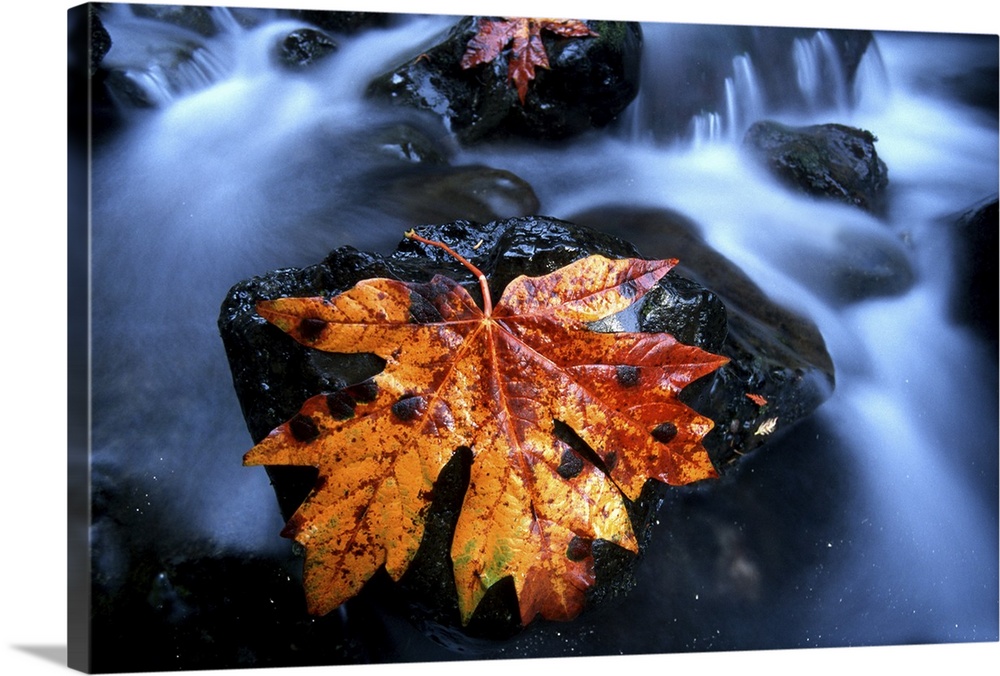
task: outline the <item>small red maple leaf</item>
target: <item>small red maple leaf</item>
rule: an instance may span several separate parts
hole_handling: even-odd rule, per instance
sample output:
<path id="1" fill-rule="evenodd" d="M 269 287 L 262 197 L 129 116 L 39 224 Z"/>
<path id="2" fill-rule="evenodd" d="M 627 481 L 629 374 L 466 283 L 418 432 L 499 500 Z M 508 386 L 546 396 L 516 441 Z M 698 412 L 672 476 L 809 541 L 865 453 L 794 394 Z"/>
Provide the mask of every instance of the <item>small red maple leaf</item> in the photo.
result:
<path id="1" fill-rule="evenodd" d="M 470 40 L 461 61 L 462 68 L 466 69 L 495 60 L 507 46 L 511 44 L 511 53 L 508 66 L 508 82 L 514 82 L 522 106 L 525 101 L 529 84 L 535 77 L 535 67 L 548 69 L 550 65 L 541 35 L 543 29 L 565 37 L 598 36 L 583 21 L 542 18 L 504 18 L 499 20 L 489 19 L 478 19 L 477 32 Z"/>

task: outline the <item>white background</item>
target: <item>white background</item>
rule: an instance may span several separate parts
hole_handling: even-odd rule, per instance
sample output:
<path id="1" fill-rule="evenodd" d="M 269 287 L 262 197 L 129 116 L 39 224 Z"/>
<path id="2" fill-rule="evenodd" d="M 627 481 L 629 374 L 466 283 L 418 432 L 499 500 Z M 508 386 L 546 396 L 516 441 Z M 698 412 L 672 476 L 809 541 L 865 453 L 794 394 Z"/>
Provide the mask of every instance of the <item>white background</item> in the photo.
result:
<path id="1" fill-rule="evenodd" d="M 1 656 L 2 673 L 16 675 L 64 673 L 66 637 L 66 332 L 65 328 L 66 194 L 66 10 L 76 3 L 48 0 L 17 0 L 4 6 L 2 39 L 2 147 L 0 274 L 3 278 L 3 368 L 0 380 L 2 427 L 3 566 L 0 570 Z M 992 0 L 949 0 L 933 3 L 844 0 L 826 3 L 716 0 L 712 2 L 675 2 L 654 10 L 648 0 L 619 0 L 602 4 L 593 0 L 467 0 L 304 0 L 300 2 L 237 0 L 233 5 L 458 14 L 570 17 L 702 23 L 985 33 L 998 34 L 998 10 Z M 598 658 L 420 665 L 335 667 L 341 674 L 461 673 L 470 669 L 496 675 L 512 668 L 524 674 L 569 669 L 575 674 L 614 671 L 777 673 L 875 673 L 879 671 L 945 674 L 993 673 L 1000 662 L 1000 643 L 961 645 Z M 238 672 L 280 676 L 317 673 L 315 668 Z M 191 1 L 187 4 L 227 4 Z"/>

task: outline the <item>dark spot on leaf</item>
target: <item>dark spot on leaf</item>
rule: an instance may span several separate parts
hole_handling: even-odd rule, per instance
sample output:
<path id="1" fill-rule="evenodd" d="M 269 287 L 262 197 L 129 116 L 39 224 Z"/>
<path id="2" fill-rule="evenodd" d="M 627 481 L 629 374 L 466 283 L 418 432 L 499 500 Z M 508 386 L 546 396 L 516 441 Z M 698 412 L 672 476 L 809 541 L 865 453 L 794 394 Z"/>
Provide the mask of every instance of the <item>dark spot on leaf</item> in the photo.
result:
<path id="1" fill-rule="evenodd" d="M 426 406 L 426 402 L 424 398 L 416 395 L 410 395 L 400 398 L 391 408 L 392 412 L 400 421 L 410 421 L 422 414 Z"/>
<path id="2" fill-rule="evenodd" d="M 558 420 L 553 420 L 553 430 L 557 438 L 565 443 L 573 449 L 581 460 L 588 462 L 595 466 L 600 468 L 604 473 L 609 473 L 611 469 L 593 448 L 571 428 L 563 422 Z"/>
<path id="3" fill-rule="evenodd" d="M 356 401 L 346 392 L 342 390 L 327 394 L 326 401 L 330 415 L 337 420 L 346 420 L 353 417 Z"/>
<path id="4" fill-rule="evenodd" d="M 574 536 L 567 547 L 566 554 L 567 558 L 575 562 L 583 560 L 591 555 L 591 548 L 593 540 L 588 538 L 582 538 L 578 536 Z"/>
<path id="5" fill-rule="evenodd" d="M 633 387 L 637 385 L 639 381 L 639 371 L 637 367 L 625 365 L 620 365 L 616 367 L 616 378 L 619 384 L 623 387 Z"/>
<path id="6" fill-rule="evenodd" d="M 289 421 L 288 427 L 291 434 L 298 442 L 311 442 L 319 436 L 319 430 L 315 422 L 308 416 L 298 413 Z"/>
<path id="7" fill-rule="evenodd" d="M 666 422 L 659 425 L 651 431 L 651 434 L 655 440 L 664 443 L 668 443 L 674 439 L 678 431 L 676 425 L 670 422 Z"/>
<path id="8" fill-rule="evenodd" d="M 320 337 L 327 324 L 324 320 L 308 317 L 301 319 L 298 327 L 298 331 L 302 339 L 309 342 L 314 342 Z"/>
<path id="9" fill-rule="evenodd" d="M 616 467 L 618 458 L 617 454 L 614 450 L 604 455 L 604 462 L 608 470 L 612 470 Z"/>
<path id="10" fill-rule="evenodd" d="M 345 388 L 342 392 L 358 403 L 369 403 L 375 400 L 378 394 L 378 386 L 373 379 L 369 379 L 357 384 Z"/>
<path id="11" fill-rule="evenodd" d="M 583 460 L 578 454 L 571 449 L 567 449 L 562 453 L 561 462 L 556 472 L 565 479 L 570 479 L 579 475 L 583 468 Z"/>

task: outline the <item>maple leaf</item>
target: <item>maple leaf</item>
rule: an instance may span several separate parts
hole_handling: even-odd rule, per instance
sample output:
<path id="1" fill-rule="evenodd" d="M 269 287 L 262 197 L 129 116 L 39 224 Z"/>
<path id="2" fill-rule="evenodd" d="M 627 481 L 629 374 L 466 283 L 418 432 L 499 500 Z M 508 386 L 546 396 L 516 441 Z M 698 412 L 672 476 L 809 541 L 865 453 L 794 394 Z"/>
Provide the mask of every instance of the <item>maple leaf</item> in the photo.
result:
<path id="1" fill-rule="evenodd" d="M 492 61 L 498 57 L 507 45 L 511 44 L 511 52 L 508 63 L 508 82 L 514 82 L 522 106 L 525 101 L 529 84 L 535 77 L 535 67 L 549 69 L 549 60 L 540 34 L 543 29 L 565 37 L 598 36 L 583 21 L 546 18 L 514 18 L 506 17 L 502 19 L 478 19 L 477 32 L 469 41 L 460 63 L 462 69 L 468 69 L 480 64 Z"/>
<path id="2" fill-rule="evenodd" d="M 459 283 L 440 274 L 425 284 L 371 278 L 332 298 L 288 298 L 258 302 L 258 313 L 306 346 L 335 353 L 374 353 L 386 361 L 384 370 L 369 380 L 308 399 L 297 414 L 244 455 L 245 465 L 301 465 L 319 468 L 315 486 L 281 533 L 305 546 L 304 581 L 309 612 L 324 615 L 355 594 L 382 565 L 395 581 L 407 570 L 421 540 L 436 478 L 458 447 L 471 448 L 473 460 L 451 550 L 461 620 L 467 623 L 488 588 L 508 575 L 513 578 L 523 625 L 537 617 L 568 620 L 583 610 L 585 590 L 594 582 L 593 540 L 604 539 L 634 552 L 639 548 L 622 498 L 636 499 L 648 478 L 677 485 L 717 476 L 701 440 L 714 424 L 676 399 L 682 387 L 729 361 L 659 333 L 605 333 L 589 330 L 587 325 L 627 308 L 654 286 L 677 261 L 586 257 L 546 275 L 513 279 L 494 308 L 485 275 L 446 246 L 410 232 L 407 237 L 447 250 L 477 275 L 484 300 L 482 310 Z M 557 433 L 557 425 L 566 425 L 595 452 L 580 454 Z"/>

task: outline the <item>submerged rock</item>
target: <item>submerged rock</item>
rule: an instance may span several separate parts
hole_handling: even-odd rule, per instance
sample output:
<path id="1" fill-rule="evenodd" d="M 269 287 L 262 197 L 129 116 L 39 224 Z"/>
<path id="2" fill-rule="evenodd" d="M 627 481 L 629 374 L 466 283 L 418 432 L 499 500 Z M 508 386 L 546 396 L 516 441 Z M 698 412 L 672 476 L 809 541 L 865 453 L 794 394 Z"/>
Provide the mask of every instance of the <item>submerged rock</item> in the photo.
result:
<path id="1" fill-rule="evenodd" d="M 781 416 L 782 427 L 810 412 L 820 401 L 814 381 L 832 380 L 832 368 L 816 328 L 771 304 L 749 280 L 722 286 L 735 303 L 735 332 L 727 330 L 727 299 L 687 276 L 687 271 L 703 269 L 693 260 L 694 266 L 666 276 L 631 318 L 641 331 L 669 331 L 704 349 L 731 356 L 733 362 L 685 389 L 681 399 L 717 423 L 705 446 L 720 472 L 765 439 L 753 434 L 753 425 L 764 418 L 757 405 L 745 398 L 746 391 L 764 393 L 772 402 L 770 415 Z M 253 441 L 258 443 L 275 427 L 292 417 L 308 397 L 359 382 L 381 371 L 382 361 L 371 355 L 338 355 L 311 350 L 290 339 L 255 313 L 256 301 L 286 296 L 333 296 L 370 277 L 391 277 L 407 281 L 425 281 L 438 272 L 453 277 L 478 298 L 478 285 L 470 273 L 448 254 L 405 240 L 387 257 L 343 247 L 330 253 L 322 263 L 307 268 L 279 270 L 236 284 L 223 303 L 219 324 L 233 376 L 234 385 Z M 415 622 L 443 643 L 468 648 L 522 631 L 512 584 L 499 583 L 491 589 L 466 628 L 459 623 L 449 546 L 468 480 L 471 452 L 458 450 L 437 479 L 424 538 L 416 557 L 398 585 Z M 545 274 L 595 252 L 616 258 L 640 256 L 628 241 L 587 227 L 547 218 L 525 217 L 485 224 L 462 221 L 419 228 L 422 235 L 447 243 L 486 272 L 496 298 L 515 276 Z M 612 544 L 598 541 L 593 548 L 597 580 L 588 593 L 588 609 L 620 599 L 634 586 L 634 555 Z M 317 472 L 309 467 L 268 467 L 283 516 L 289 518 L 313 486 Z M 645 543 L 665 486 L 648 481 L 638 501 L 627 505 L 640 546 Z M 730 264 L 707 276 L 716 281 L 741 273 Z M 706 250 L 702 260 L 713 270 L 725 260 Z M 757 326 L 767 320 L 770 330 Z"/>
<path id="2" fill-rule="evenodd" d="M 422 223 L 436 223 L 462 219 L 484 222 L 536 213 L 540 203 L 530 184 L 509 171 L 479 165 L 457 166 L 422 167 L 418 170 L 378 177 L 370 187 L 380 196 L 383 211 L 397 216 L 407 222 Z"/>
<path id="3" fill-rule="evenodd" d="M 436 134 L 408 122 L 394 120 L 390 125 L 374 127 L 365 134 L 365 142 L 370 141 L 378 152 L 387 159 L 397 160 L 414 165 L 420 164 L 431 165 L 447 165 L 451 159 L 454 150 L 441 142 L 443 132 L 439 130 Z"/>
<path id="4" fill-rule="evenodd" d="M 801 280 L 819 295 L 836 304 L 849 304 L 871 298 L 899 295 L 911 289 L 917 277 L 910 253 L 901 238 L 889 232 L 872 233 L 845 230 L 836 233 L 832 241 L 824 246 L 803 244 L 797 248 L 795 257 L 788 260 L 787 270 Z"/>
<path id="5" fill-rule="evenodd" d="M 441 223 L 459 220 L 486 222 L 537 213 L 539 200 L 532 186 L 524 179 L 510 171 L 480 164 L 453 165 L 454 148 L 433 124 L 418 124 L 400 122 L 374 127 L 351 142 L 358 152 L 372 159 L 368 169 L 357 172 L 353 196 L 360 202 L 372 205 L 382 213 L 397 219 L 402 223 Z"/>
<path id="6" fill-rule="evenodd" d="M 337 43 L 322 31 L 309 28 L 302 28 L 293 31 L 286 35 L 276 47 L 276 55 L 279 64 L 288 69 L 297 70 L 309 67 L 333 53 L 338 49 Z"/>
<path id="7" fill-rule="evenodd" d="M 791 127 L 771 121 L 762 121 L 751 125 L 744 137 L 744 146 L 777 177 L 790 187 L 807 194 L 850 204 L 880 216 L 885 212 L 885 194 L 888 183 L 888 171 L 884 162 L 878 157 L 875 147 L 876 137 L 867 131 L 838 124 L 826 124 L 803 127 Z"/>
<path id="8" fill-rule="evenodd" d="M 377 78 L 368 87 L 369 96 L 402 105 L 433 112 L 443 118 L 461 142 L 467 144 L 511 136 L 545 139 L 561 139 L 607 125 L 621 113 L 638 92 L 641 31 L 637 23 L 586 21 L 596 37 L 564 38 L 542 30 L 542 40 L 549 58 L 550 69 L 537 69 L 523 105 L 508 77 L 508 49 L 493 61 L 467 69 L 462 69 L 461 60 L 468 43 L 476 33 L 479 18 L 467 17 L 455 26 L 445 40 Z"/>

